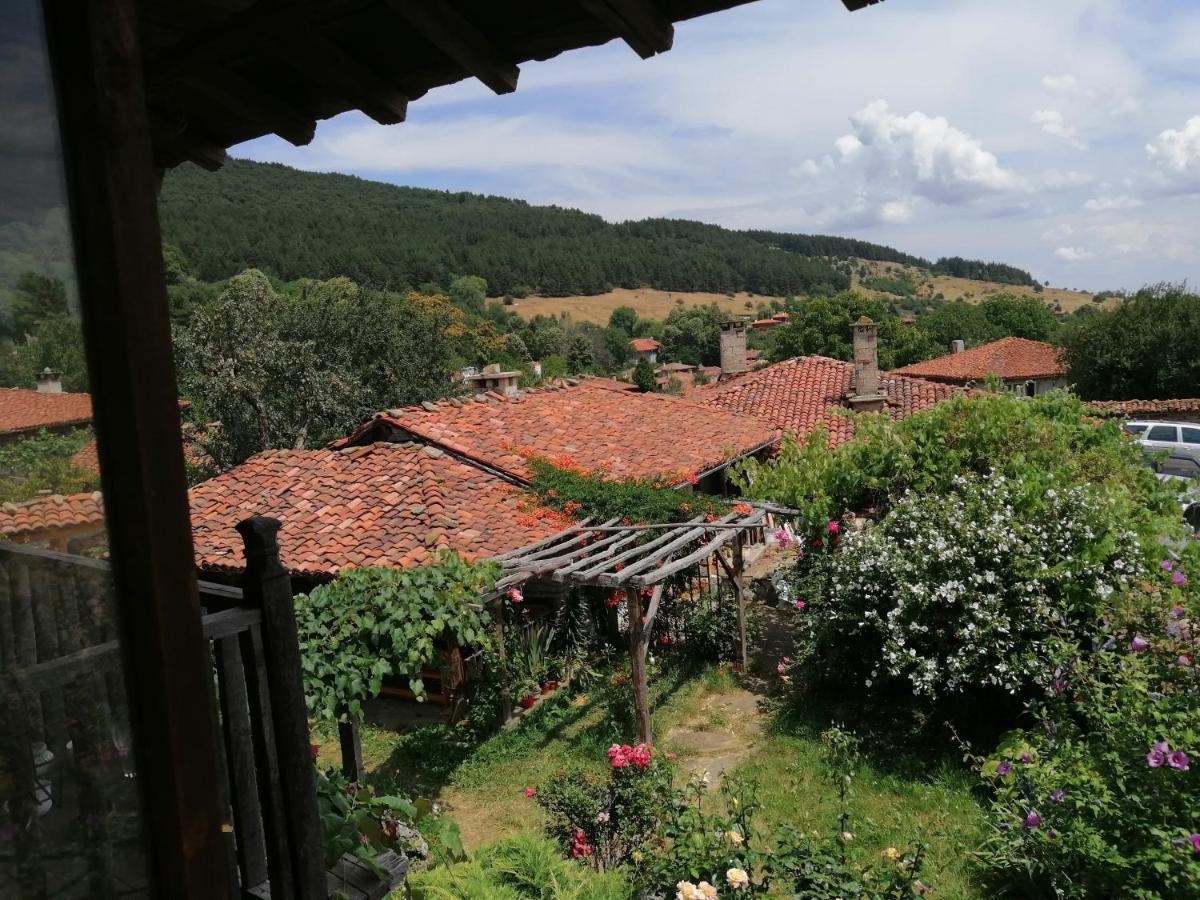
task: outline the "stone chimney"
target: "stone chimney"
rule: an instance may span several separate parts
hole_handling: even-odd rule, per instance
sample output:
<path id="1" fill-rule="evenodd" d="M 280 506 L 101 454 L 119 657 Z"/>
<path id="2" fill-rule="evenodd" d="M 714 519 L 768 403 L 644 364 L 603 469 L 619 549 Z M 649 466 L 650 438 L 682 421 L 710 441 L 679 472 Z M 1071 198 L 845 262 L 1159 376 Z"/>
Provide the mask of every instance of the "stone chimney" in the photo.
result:
<path id="1" fill-rule="evenodd" d="M 720 322 L 720 360 L 722 375 L 730 375 L 743 373 L 748 370 L 746 354 L 746 323 L 740 320 Z"/>
<path id="2" fill-rule="evenodd" d="M 879 412 L 886 408 L 886 396 L 880 392 L 880 377 L 877 347 L 877 327 L 873 321 L 864 315 L 853 326 L 854 370 L 852 387 L 848 399 L 851 406 L 857 412 Z"/>
<path id="3" fill-rule="evenodd" d="M 965 351 L 965 341 L 960 339 L 951 341 L 950 350 L 952 354 L 957 354 Z"/>
<path id="4" fill-rule="evenodd" d="M 37 391 L 44 393 L 62 393 L 63 391 L 61 378 L 63 374 L 47 367 L 36 375 Z"/>
<path id="5" fill-rule="evenodd" d="M 464 380 L 467 385 L 480 392 L 492 391 L 507 396 L 515 396 L 519 391 L 519 381 L 521 374 L 520 370 L 502 371 L 500 364 L 492 364 L 487 366 L 478 374 L 467 376 Z"/>

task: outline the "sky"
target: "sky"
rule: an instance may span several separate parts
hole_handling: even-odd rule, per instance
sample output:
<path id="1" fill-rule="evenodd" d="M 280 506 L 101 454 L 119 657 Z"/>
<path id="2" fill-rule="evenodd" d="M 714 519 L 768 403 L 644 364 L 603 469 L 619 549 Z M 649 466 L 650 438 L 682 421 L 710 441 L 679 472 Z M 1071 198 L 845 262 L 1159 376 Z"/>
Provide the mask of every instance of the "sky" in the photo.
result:
<path id="1" fill-rule="evenodd" d="M 495 194 L 586 210 L 615 222 L 654 216 L 694 219 L 731 227 L 843 235 L 882 243 L 928 258 L 955 255 L 1017 264 L 1054 286 L 1096 291 L 1195 278 L 1200 249 L 1200 3 L 1188 0 L 894 0 L 851 14 L 837 0 L 761 0 L 677 26 L 673 50 L 645 61 L 620 41 L 523 66 L 516 93 L 498 97 L 475 80 L 437 89 L 410 105 L 407 123 L 384 127 L 355 112 L 322 122 L 311 145 L 298 149 L 273 135 L 235 147 L 232 155 L 319 171 L 344 172 L 398 184 Z"/>

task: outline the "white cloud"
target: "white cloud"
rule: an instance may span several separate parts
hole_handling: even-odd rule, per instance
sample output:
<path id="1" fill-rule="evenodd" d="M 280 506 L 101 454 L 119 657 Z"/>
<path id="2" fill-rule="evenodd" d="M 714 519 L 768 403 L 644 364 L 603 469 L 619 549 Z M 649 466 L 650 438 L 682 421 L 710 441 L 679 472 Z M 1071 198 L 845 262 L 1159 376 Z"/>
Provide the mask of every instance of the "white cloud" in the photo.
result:
<path id="1" fill-rule="evenodd" d="M 1063 96 L 1074 96 L 1080 93 L 1081 89 L 1078 80 L 1074 74 L 1065 73 L 1060 75 L 1045 75 L 1041 80 L 1043 87 L 1052 94 Z"/>
<path id="2" fill-rule="evenodd" d="M 1054 252 L 1055 257 L 1067 262 L 1078 262 L 1093 259 L 1095 254 L 1083 248 L 1074 246 L 1063 246 L 1057 248 Z"/>
<path id="3" fill-rule="evenodd" d="M 814 178 L 833 169 L 834 163 L 831 156 L 825 155 L 819 160 L 810 158 L 805 160 L 798 166 L 789 171 L 794 176 L 801 176 L 809 178 Z"/>
<path id="4" fill-rule="evenodd" d="M 1052 169 L 1043 173 L 1040 179 L 1040 185 L 1043 189 L 1056 192 L 1070 190 L 1089 184 L 1096 179 L 1091 175 L 1073 170 L 1063 171 Z"/>
<path id="5" fill-rule="evenodd" d="M 841 164 L 859 164 L 868 181 L 887 184 L 943 204 L 958 205 L 984 195 L 1024 190 L 1026 186 L 1021 177 L 1000 165 L 995 155 L 984 149 L 979 141 L 941 117 L 930 116 L 918 110 L 901 116 L 891 112 L 886 101 L 876 100 L 849 117 L 854 131 L 834 142 L 841 155 Z"/>
<path id="6" fill-rule="evenodd" d="M 1151 142 L 1146 145 L 1146 152 L 1163 170 L 1174 175 L 1188 175 L 1200 173 L 1200 115 L 1189 118 L 1181 129 L 1165 129 Z"/>
<path id="7" fill-rule="evenodd" d="M 911 221 L 913 210 L 911 203 L 904 201 L 887 201 L 880 207 L 879 214 L 881 221 L 894 224 L 905 224 Z"/>
<path id="8" fill-rule="evenodd" d="M 1063 241 L 1074 233 L 1074 228 L 1068 223 L 1062 223 L 1045 231 L 1041 235 L 1041 239 L 1051 243 L 1058 243 Z"/>
<path id="9" fill-rule="evenodd" d="M 1052 109 L 1038 109 L 1031 116 L 1030 121 L 1039 127 L 1045 133 L 1064 140 L 1073 146 L 1083 149 L 1084 144 L 1077 139 L 1077 131 L 1075 127 L 1067 125 L 1061 111 Z"/>
<path id="10" fill-rule="evenodd" d="M 1127 194 L 1115 195 L 1117 196 L 1107 195 L 1094 197 L 1086 201 L 1083 205 L 1084 209 L 1091 212 L 1101 212 L 1134 208 L 1142 205 L 1142 201 Z"/>

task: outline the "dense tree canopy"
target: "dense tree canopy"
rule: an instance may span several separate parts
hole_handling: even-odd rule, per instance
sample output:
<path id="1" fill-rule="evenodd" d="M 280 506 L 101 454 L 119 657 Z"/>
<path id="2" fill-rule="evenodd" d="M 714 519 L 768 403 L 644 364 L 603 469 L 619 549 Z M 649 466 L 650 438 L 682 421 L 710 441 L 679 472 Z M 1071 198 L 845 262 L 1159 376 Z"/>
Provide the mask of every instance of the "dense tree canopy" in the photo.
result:
<path id="1" fill-rule="evenodd" d="M 1087 399 L 1156 399 L 1200 396 L 1200 296 L 1187 290 L 1183 285 L 1162 284 L 1142 290 L 1118 306 L 1091 315 L 1066 333 L 1065 344 L 1070 376 L 1078 392 Z"/>
<path id="2" fill-rule="evenodd" d="M 282 280 L 345 275 L 364 285 L 403 291 L 427 283 L 446 287 L 463 272 L 482 277 L 492 294 L 520 296 L 533 291 L 547 295 L 602 293 L 614 287 L 650 286 L 675 291 L 744 291 L 780 295 L 837 291 L 849 287 L 849 277 L 829 264 L 827 256 L 860 256 L 904 262 L 924 262 L 888 248 L 841 238 L 734 231 L 693 222 L 659 219 L 613 225 L 596 216 L 557 207 L 538 207 L 506 198 L 399 187 L 343 175 L 299 172 L 282 166 L 232 160 L 216 174 L 185 165 L 167 174 L 160 203 L 164 237 L 186 257 L 191 276 L 217 282 L 252 266 Z"/>
<path id="3" fill-rule="evenodd" d="M 944 274 L 964 278 L 1002 283 L 1033 286 L 1037 283 L 1029 272 L 1007 264 L 964 259 L 960 257 L 941 257 L 932 265 L 932 271 L 937 274 Z"/>
<path id="4" fill-rule="evenodd" d="M 203 443 L 219 466 L 232 465 L 263 449 L 318 446 L 342 434 L 376 410 L 439 397 L 449 390 L 450 339 L 457 319 L 446 298 L 404 297 L 360 288 L 346 279 L 301 283 L 293 293 L 279 293 L 261 272 L 252 269 L 233 278 L 216 301 L 198 310 L 190 323 L 178 328 L 174 337 L 181 394 L 192 401 L 187 413 L 202 425 L 219 421 L 219 428 L 204 428 Z"/>

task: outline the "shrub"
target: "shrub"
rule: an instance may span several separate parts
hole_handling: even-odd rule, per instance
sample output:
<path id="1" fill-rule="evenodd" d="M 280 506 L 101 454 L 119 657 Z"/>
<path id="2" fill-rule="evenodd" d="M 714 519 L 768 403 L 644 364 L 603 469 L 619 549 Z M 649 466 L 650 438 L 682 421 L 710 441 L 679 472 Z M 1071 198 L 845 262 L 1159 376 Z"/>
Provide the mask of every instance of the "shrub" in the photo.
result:
<path id="1" fill-rule="evenodd" d="M 424 696 L 423 668 L 443 664 L 441 641 L 449 636 L 460 646 L 491 647 L 490 615 L 470 608 L 495 582 L 500 568 L 493 562 L 467 563 L 449 551 L 434 565 L 401 569 L 367 567 L 343 570 L 333 581 L 296 598 L 296 617 L 301 650 L 306 699 L 313 716 L 335 719 L 345 715 L 361 719 L 361 702 L 379 695 L 384 676 L 406 677 L 418 699 Z"/>
<path id="2" fill-rule="evenodd" d="M 1123 508 L 1094 486 L 1050 487 L 996 477 L 988 479 L 959 478 L 945 494 L 910 493 L 875 527 L 845 535 L 836 552 L 820 556 L 797 587 L 807 606 L 797 614 L 811 649 L 807 662 L 822 679 L 877 688 L 891 679 L 904 679 L 914 694 L 932 700 L 991 686 L 1012 693 L 1024 692 L 1045 667 L 1046 643 L 1060 626 L 1087 628 L 1106 597 L 1138 571 L 1135 535 L 1123 526 Z"/>
<path id="3" fill-rule="evenodd" d="M 650 745 L 614 745 L 608 750 L 609 770 L 605 778 L 580 770 L 564 773 L 539 789 L 535 798 L 547 814 L 546 834 L 557 840 L 570 856 L 603 871 L 635 862 L 635 853 L 641 852 L 654 837 L 658 823 L 671 801 L 672 767 L 658 756 Z"/>
<path id="4" fill-rule="evenodd" d="M 1083 646 L 1070 635 L 1057 643 L 1058 665 L 1044 675 L 1044 695 L 1030 708 L 1037 727 L 1010 735 L 981 765 L 983 777 L 995 790 L 990 812 L 993 828 L 980 856 L 998 879 L 1034 897 L 1200 897 L 1200 666 L 1200 595 L 1186 584 L 1176 585 L 1184 565 L 1169 561 L 1172 567 L 1133 596 L 1121 598 L 1112 617 L 1098 623 L 1092 640 Z M 1185 555 L 1189 571 L 1200 574 L 1200 547 L 1193 546 Z"/>
<path id="5" fill-rule="evenodd" d="M 631 890 L 623 874 L 618 872 L 600 874 L 575 862 L 563 859 L 552 842 L 532 835 L 520 835 L 479 849 L 466 863 L 438 868 L 410 876 L 405 885 L 412 900 L 628 900 Z"/>

